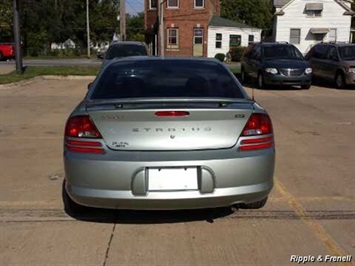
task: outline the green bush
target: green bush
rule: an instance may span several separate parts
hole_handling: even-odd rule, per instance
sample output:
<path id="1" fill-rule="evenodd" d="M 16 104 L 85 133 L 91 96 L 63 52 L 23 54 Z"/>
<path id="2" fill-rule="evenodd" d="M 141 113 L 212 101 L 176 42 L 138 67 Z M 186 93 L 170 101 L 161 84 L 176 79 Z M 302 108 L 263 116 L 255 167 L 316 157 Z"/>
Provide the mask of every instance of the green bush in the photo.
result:
<path id="1" fill-rule="evenodd" d="M 219 60 L 220 62 L 224 62 L 225 56 L 225 54 L 221 53 L 217 53 L 215 56 L 215 58 Z"/>
<path id="2" fill-rule="evenodd" d="M 242 56 L 244 52 L 247 47 L 243 47 L 239 46 L 240 47 L 235 47 L 231 48 L 231 53 L 232 61 L 236 62 L 240 62 L 241 56 Z"/>

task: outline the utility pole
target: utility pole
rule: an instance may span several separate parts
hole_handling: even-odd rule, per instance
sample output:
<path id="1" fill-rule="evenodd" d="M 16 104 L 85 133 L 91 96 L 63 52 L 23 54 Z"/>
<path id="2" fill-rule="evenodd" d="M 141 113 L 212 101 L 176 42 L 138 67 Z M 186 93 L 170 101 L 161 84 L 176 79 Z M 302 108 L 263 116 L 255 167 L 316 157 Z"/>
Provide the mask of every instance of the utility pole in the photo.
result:
<path id="1" fill-rule="evenodd" d="M 126 13 L 125 0 L 120 0 L 120 36 L 121 41 L 125 41 L 126 39 Z"/>
<path id="2" fill-rule="evenodd" d="M 89 13 L 89 0 L 86 0 L 86 16 L 87 32 L 87 57 L 90 58 L 90 30 Z"/>
<path id="3" fill-rule="evenodd" d="M 160 48 L 160 56 L 163 57 L 164 57 L 164 9 L 164 2 L 166 2 L 166 0 L 160 0 L 159 11 L 159 30 Z"/>
<path id="4" fill-rule="evenodd" d="M 16 72 L 20 74 L 24 73 L 23 72 L 23 64 L 22 59 L 21 42 L 20 27 L 19 8 L 19 0 L 13 0 L 13 19 L 14 27 L 13 25 L 14 34 L 15 48 L 16 68 Z"/>

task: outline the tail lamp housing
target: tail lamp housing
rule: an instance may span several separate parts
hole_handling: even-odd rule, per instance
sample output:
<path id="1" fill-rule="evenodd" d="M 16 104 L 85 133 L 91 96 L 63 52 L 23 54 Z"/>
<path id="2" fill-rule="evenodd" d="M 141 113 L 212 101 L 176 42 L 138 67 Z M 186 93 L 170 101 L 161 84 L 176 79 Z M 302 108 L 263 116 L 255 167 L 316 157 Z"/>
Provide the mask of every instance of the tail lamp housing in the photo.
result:
<path id="1" fill-rule="evenodd" d="M 74 116 L 69 118 L 66 124 L 65 131 L 65 149 L 72 152 L 89 153 L 104 154 L 105 152 L 102 146 L 102 137 L 100 133 L 88 115 L 82 115 L 78 116 Z"/>
<path id="2" fill-rule="evenodd" d="M 240 142 L 239 151 L 250 151 L 264 149 L 269 148 L 274 146 L 273 130 L 272 123 L 270 118 L 267 114 L 259 113 L 253 113 L 249 118 L 240 136 L 244 138 Z"/>

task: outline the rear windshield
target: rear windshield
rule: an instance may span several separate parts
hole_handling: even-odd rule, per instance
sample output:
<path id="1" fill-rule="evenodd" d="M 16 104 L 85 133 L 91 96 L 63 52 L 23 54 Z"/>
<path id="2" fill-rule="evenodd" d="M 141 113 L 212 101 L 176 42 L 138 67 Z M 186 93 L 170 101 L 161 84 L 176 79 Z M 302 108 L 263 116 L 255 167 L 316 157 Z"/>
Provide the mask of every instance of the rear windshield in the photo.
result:
<path id="1" fill-rule="evenodd" d="M 213 97 L 236 98 L 245 98 L 238 84 L 227 70 L 216 62 L 183 60 L 140 60 L 142 61 L 131 62 L 127 61 L 114 63 L 104 70 L 90 99 L 140 98 L 163 97 Z"/>
<path id="2" fill-rule="evenodd" d="M 339 47 L 339 53 L 342 60 L 355 60 L 355 45 L 351 45 L 353 46 L 345 46 Z"/>
<path id="3" fill-rule="evenodd" d="M 109 48 L 106 54 L 106 59 L 112 59 L 118 57 L 138 56 L 143 55 L 147 55 L 147 51 L 145 47 L 146 46 L 140 45 L 130 44 L 127 44 L 123 45 L 113 45 L 110 47 Z"/>
<path id="4" fill-rule="evenodd" d="M 290 45 L 274 45 L 276 46 L 264 47 L 264 58 L 268 60 L 269 59 L 297 59 L 302 60 L 303 56 L 299 50 L 295 47 Z"/>

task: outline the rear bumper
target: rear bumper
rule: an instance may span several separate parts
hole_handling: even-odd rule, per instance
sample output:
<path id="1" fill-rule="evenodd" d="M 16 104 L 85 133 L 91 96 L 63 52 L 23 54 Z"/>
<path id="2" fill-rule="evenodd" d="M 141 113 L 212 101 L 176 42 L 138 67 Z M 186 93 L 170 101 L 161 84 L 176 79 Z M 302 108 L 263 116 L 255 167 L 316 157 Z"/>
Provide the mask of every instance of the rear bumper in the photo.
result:
<path id="1" fill-rule="evenodd" d="M 154 153 L 157 155 L 142 154 L 138 157 L 132 155 L 135 160 L 131 159 L 127 161 L 122 160 L 95 160 L 95 155 L 91 159 L 81 157 L 66 151 L 64 158 L 66 181 L 66 189 L 70 197 L 79 204 L 92 207 L 120 209 L 153 210 L 184 209 L 210 208 L 228 206 L 240 203 L 248 203 L 261 200 L 269 194 L 273 186 L 273 178 L 275 159 L 275 152 L 272 147 L 258 152 L 244 152 L 242 156 L 228 158 L 230 154 L 236 154 L 236 150 L 209 152 L 196 152 L 192 155 L 173 155 L 169 153 Z M 151 168 L 172 168 L 192 167 L 197 169 L 197 188 L 186 190 L 149 191 L 149 178 L 146 171 Z M 203 160 L 192 159 L 197 156 Z M 174 158 L 179 160 L 169 160 Z"/>
<path id="2" fill-rule="evenodd" d="M 268 73 L 264 73 L 264 81 L 266 84 L 273 85 L 287 85 L 294 86 L 311 85 L 312 77 L 312 75 L 292 76 L 285 76 L 277 74 L 277 75 L 272 74 Z"/>

